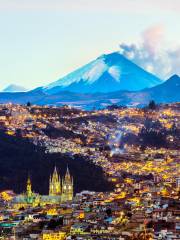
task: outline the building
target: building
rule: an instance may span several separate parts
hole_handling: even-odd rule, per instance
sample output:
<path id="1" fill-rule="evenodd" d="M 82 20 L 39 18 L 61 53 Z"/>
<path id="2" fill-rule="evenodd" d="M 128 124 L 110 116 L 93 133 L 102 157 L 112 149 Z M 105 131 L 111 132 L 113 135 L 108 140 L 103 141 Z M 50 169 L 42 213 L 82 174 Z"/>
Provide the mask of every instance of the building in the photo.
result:
<path id="1" fill-rule="evenodd" d="M 61 196 L 61 202 L 71 201 L 73 197 L 73 179 L 70 174 L 68 166 L 66 172 L 66 173 L 61 183 L 61 178 L 57 171 L 56 166 L 55 168 L 52 177 L 50 175 L 49 188 L 49 196 Z"/>
<path id="2" fill-rule="evenodd" d="M 32 191 L 32 186 L 31 181 L 29 176 L 28 178 L 26 188 L 26 192 L 22 194 L 18 195 L 13 198 L 12 203 L 14 207 L 15 208 L 17 209 L 30 207 L 32 206 L 34 207 L 40 205 L 40 195 L 33 192 Z"/>
<path id="3" fill-rule="evenodd" d="M 67 166 L 67 170 L 64 178 L 62 181 L 62 200 L 63 202 L 70 201 L 73 199 L 73 179 L 70 174 L 69 172 L 69 168 Z"/>
<path id="4" fill-rule="evenodd" d="M 55 166 L 54 172 L 52 176 L 52 179 L 50 175 L 49 186 L 49 195 L 52 196 L 56 196 L 61 195 L 61 180 L 59 175 L 58 175 L 56 167 Z"/>
<path id="5" fill-rule="evenodd" d="M 66 239 L 66 233 L 61 231 L 44 231 L 42 235 L 42 239 L 45 240 L 62 240 Z"/>
<path id="6" fill-rule="evenodd" d="M 49 186 L 49 195 L 41 195 L 32 191 L 32 186 L 30 177 L 28 177 L 26 189 L 26 192 L 22 194 L 15 196 L 12 201 L 13 206 L 17 209 L 31 207 L 39 206 L 43 206 L 49 204 L 59 204 L 62 202 L 71 201 L 73 198 L 73 179 L 71 175 L 70 174 L 68 167 L 65 175 L 61 183 L 61 179 L 60 176 L 57 171 L 57 169 L 55 166 L 54 171 L 52 177 L 50 175 Z"/>
<path id="7" fill-rule="evenodd" d="M 176 178 L 176 185 L 177 189 L 180 189 L 180 177 Z"/>

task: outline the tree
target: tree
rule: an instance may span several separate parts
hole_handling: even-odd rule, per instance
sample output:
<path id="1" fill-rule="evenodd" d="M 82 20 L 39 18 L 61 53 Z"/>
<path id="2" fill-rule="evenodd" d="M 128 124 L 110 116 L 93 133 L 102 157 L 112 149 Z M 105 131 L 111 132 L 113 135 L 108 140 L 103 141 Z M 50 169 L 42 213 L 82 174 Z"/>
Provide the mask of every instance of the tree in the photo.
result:
<path id="1" fill-rule="evenodd" d="M 155 110 L 157 106 L 156 105 L 155 101 L 153 100 L 152 99 L 149 103 L 148 108 L 152 110 Z"/>
<path id="2" fill-rule="evenodd" d="M 31 107 L 31 104 L 28 100 L 27 105 L 27 107 Z"/>

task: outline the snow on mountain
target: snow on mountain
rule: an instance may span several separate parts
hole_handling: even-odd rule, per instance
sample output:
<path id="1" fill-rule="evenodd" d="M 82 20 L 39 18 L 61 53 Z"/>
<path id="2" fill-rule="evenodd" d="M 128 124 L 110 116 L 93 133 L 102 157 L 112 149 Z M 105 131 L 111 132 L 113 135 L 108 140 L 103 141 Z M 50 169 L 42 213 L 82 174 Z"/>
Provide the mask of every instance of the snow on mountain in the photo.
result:
<path id="1" fill-rule="evenodd" d="M 108 70 L 108 67 L 103 60 L 103 59 L 99 58 L 101 59 L 97 59 L 84 66 L 62 78 L 48 85 L 45 89 L 51 89 L 51 88 L 59 86 L 60 87 L 66 87 L 74 83 L 78 83 L 81 80 L 83 80 L 89 84 L 91 84 L 95 81 L 107 70 Z"/>
<path id="2" fill-rule="evenodd" d="M 119 53 L 115 52 L 110 54 L 100 56 L 100 57 L 93 61 L 62 78 L 44 87 L 42 91 L 52 94 L 56 93 L 60 91 L 69 91 L 83 93 L 107 92 L 111 92 L 121 90 L 137 91 L 146 88 L 153 87 L 162 82 L 160 79 L 144 70 L 129 60 Z"/>
<path id="3" fill-rule="evenodd" d="M 8 86 L 1 91 L 4 92 L 25 92 L 28 90 L 23 87 L 18 85 L 12 84 Z"/>

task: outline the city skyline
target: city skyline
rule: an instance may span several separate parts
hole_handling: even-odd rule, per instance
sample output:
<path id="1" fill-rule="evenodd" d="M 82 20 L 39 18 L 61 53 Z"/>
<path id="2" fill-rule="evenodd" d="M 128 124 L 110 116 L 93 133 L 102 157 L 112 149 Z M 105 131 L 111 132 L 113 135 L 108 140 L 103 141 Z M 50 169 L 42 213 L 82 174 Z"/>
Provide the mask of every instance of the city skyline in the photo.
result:
<path id="1" fill-rule="evenodd" d="M 126 44 L 128 47 L 134 45 L 145 53 L 147 50 L 151 58 L 145 67 L 149 71 L 155 73 L 159 71 L 159 77 L 165 79 L 173 73 L 179 74 L 178 67 L 180 56 L 180 50 L 178 46 L 178 36 L 180 33 L 180 29 L 177 28 L 177 24 L 180 19 L 179 15 L 180 5 L 177 0 L 171 1 L 151 1 L 145 4 L 143 0 L 131 1 L 87 1 L 78 0 L 75 5 L 72 1 L 41 1 L 42 0 L 27 2 L 17 0 L 13 2 L 9 0 L 0 2 L 0 14 L 1 43 L 0 47 L 1 51 L 0 64 L 1 64 L 0 81 L 0 90 L 11 84 L 18 84 L 30 89 L 47 84 L 54 81 L 103 54 L 120 50 L 119 45 Z M 153 69 L 156 64 L 156 58 L 161 64 L 157 69 Z M 131 59 L 140 65 L 141 65 L 140 59 Z M 160 73 L 159 69 L 167 70 Z M 148 42 L 153 44 L 143 44 Z"/>

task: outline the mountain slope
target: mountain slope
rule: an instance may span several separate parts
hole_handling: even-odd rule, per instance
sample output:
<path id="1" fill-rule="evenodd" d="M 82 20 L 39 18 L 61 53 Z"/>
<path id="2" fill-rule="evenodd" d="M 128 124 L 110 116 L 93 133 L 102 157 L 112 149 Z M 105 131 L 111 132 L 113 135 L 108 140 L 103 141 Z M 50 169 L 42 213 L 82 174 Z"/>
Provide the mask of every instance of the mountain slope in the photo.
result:
<path id="1" fill-rule="evenodd" d="M 5 103 L 11 102 L 17 104 L 27 104 L 25 103 L 30 102 L 34 104 L 38 101 L 45 98 L 46 96 L 47 95 L 40 90 L 41 89 L 36 89 L 36 90 L 25 92 L 13 92 L 15 93 L 9 92 L 0 92 L 0 104 Z"/>
<path id="2" fill-rule="evenodd" d="M 26 92 L 27 90 L 27 89 L 21 86 L 13 84 L 12 84 L 8 86 L 1 91 L 4 92 Z"/>
<path id="3" fill-rule="evenodd" d="M 174 75 L 169 79 L 161 84 L 151 88 L 147 88 L 140 91 L 118 91 L 107 93 L 78 93 L 66 91 L 60 91 L 53 94 L 48 94 L 43 92 L 41 88 L 31 91 L 23 93 L 0 93 L 0 103 L 6 103 L 10 102 L 15 103 L 26 104 L 29 100 L 32 104 L 45 105 L 55 105 L 60 106 L 66 104 L 90 110 L 94 108 L 102 108 L 113 104 L 131 106 L 142 106 L 148 104 L 150 100 L 154 100 L 158 103 L 163 103 L 180 102 L 180 77 Z"/>
<path id="4" fill-rule="evenodd" d="M 116 104 L 120 105 L 124 105 L 135 106 L 144 105 L 148 104 L 150 100 L 154 100 L 158 103 L 165 103 L 180 102 L 180 77 L 176 75 L 174 75 L 166 81 L 154 87 L 145 89 L 137 92 L 132 91 L 128 91 L 114 92 L 102 97 L 105 101 L 105 99 L 113 103 L 113 99 L 115 101 L 116 99 Z"/>
<path id="5" fill-rule="evenodd" d="M 165 103 L 168 102 L 175 102 L 180 101 L 180 78 L 178 75 L 174 75 L 162 84 L 154 87 L 150 89 L 147 89 L 146 91 L 151 97 L 151 99 L 156 99 L 157 102 Z"/>
<path id="6" fill-rule="evenodd" d="M 127 59 L 119 53 L 115 52 L 107 55 L 103 55 L 95 60 L 62 78 L 55 82 L 54 82 L 43 88 L 43 91 L 49 94 L 53 94 L 62 91 L 66 91 L 84 93 L 93 93 L 100 92 L 104 93 L 116 91 L 120 90 L 124 90 L 137 91 L 146 88 L 152 87 L 162 82 L 155 76 L 147 72 L 132 62 Z"/>
<path id="7" fill-rule="evenodd" d="M 154 87 L 145 89 L 140 91 L 119 91 L 107 93 L 80 94 L 71 92 L 61 92 L 61 91 L 51 95 L 46 95 L 45 99 L 41 99 L 43 100 L 37 103 L 40 104 L 45 104 L 60 105 L 67 104 L 87 109 L 98 108 L 105 107 L 112 104 L 132 106 L 140 106 L 148 104 L 150 100 L 154 100 L 158 103 L 163 103 L 180 102 L 180 77 L 174 75 L 169 79 L 161 84 Z"/>

